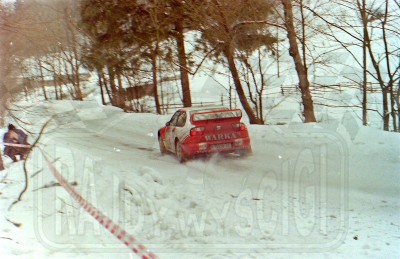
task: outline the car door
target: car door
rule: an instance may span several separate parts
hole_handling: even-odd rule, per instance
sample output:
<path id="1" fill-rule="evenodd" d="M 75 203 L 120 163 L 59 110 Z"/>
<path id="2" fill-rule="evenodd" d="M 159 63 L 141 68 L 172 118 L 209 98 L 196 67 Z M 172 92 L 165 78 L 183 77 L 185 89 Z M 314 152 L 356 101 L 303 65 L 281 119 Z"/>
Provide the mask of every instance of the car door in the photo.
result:
<path id="1" fill-rule="evenodd" d="M 172 119 L 171 117 L 171 122 L 169 127 L 168 130 L 168 134 L 169 138 L 168 142 L 170 146 L 170 150 L 174 150 L 172 151 L 175 152 L 175 141 L 178 137 L 179 141 L 182 137 L 184 133 L 184 129 L 186 122 L 186 120 L 187 116 L 185 111 L 178 111 L 175 118 L 175 114 Z"/>
<path id="2" fill-rule="evenodd" d="M 181 114 L 181 111 L 176 111 L 169 121 L 166 126 L 165 143 L 166 148 L 171 151 L 174 151 L 175 149 L 174 145 L 175 133 L 176 123 L 177 125 L 179 115 Z"/>

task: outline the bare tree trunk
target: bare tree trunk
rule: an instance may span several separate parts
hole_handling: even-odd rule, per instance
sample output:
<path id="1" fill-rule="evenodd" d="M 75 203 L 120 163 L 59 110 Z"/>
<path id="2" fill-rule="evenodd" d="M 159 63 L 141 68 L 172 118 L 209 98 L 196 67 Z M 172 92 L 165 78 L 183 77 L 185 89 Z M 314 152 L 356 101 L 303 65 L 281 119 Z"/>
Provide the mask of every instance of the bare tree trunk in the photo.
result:
<path id="1" fill-rule="evenodd" d="M 259 119 L 262 125 L 263 124 L 264 124 L 263 104 L 263 92 L 266 85 L 265 78 L 264 74 L 262 70 L 262 63 L 261 54 L 259 50 L 258 52 L 258 64 L 261 81 L 261 85 L 260 89 L 258 93 L 259 101 Z"/>
<path id="2" fill-rule="evenodd" d="M 110 100 L 112 105 L 114 106 L 118 106 L 118 96 L 117 89 L 115 83 L 115 73 L 112 67 L 109 66 L 111 65 L 106 64 L 109 77 L 109 83 L 111 90 L 111 96 Z"/>
<path id="3" fill-rule="evenodd" d="M 389 131 L 389 125 L 390 115 L 388 107 L 388 87 L 384 87 L 382 90 L 383 98 L 383 127 L 384 131 Z"/>
<path id="4" fill-rule="evenodd" d="M 72 58 L 71 62 L 72 68 L 74 81 L 73 83 L 75 87 L 76 96 L 76 100 L 82 101 L 83 99 L 83 94 L 81 90 L 80 80 L 79 67 L 78 55 L 78 52 L 76 48 L 76 42 L 74 38 L 74 47 L 73 45 L 74 53 L 74 58 Z M 73 64 L 74 63 L 76 64 Z"/>
<path id="5" fill-rule="evenodd" d="M 83 96 L 80 85 L 80 79 L 79 72 L 76 73 L 79 73 L 75 75 L 75 79 L 76 79 L 75 83 L 76 99 L 77 100 L 81 101 L 83 100 Z"/>
<path id="6" fill-rule="evenodd" d="M 157 57 L 159 45 L 158 42 L 157 42 L 152 54 L 152 64 L 153 90 L 153 95 L 155 103 L 156 109 L 157 114 L 162 114 L 159 100 L 158 93 L 158 81 L 157 74 L 158 70 L 157 61 Z"/>
<path id="7" fill-rule="evenodd" d="M 76 94 L 76 100 L 82 101 L 83 99 L 83 94 L 81 89 L 80 80 L 79 67 L 77 59 L 75 62 L 76 63 L 74 69 L 73 68 L 74 74 L 74 82 Z M 77 58 L 77 56 L 74 57 Z"/>
<path id="8" fill-rule="evenodd" d="M 398 125 L 398 132 L 400 132 L 400 77 L 397 78 L 398 81 L 397 86 L 397 91 L 393 90 L 394 96 L 394 100 L 397 106 L 397 112 L 396 110 L 397 115 Z M 400 70 L 400 54 L 399 52 L 398 57 L 399 61 L 397 69 Z M 400 3 L 398 3 L 399 9 L 400 7 Z M 393 83 L 396 84 L 396 82 Z"/>
<path id="9" fill-rule="evenodd" d="M 117 73 L 116 73 L 118 85 L 118 107 L 124 110 L 125 112 L 126 108 L 126 103 L 125 105 L 126 97 L 126 92 L 123 87 L 121 75 L 121 71 L 119 67 L 117 67 L 116 70 Z"/>
<path id="10" fill-rule="evenodd" d="M 105 98 L 104 99 L 104 94 L 103 83 L 101 74 L 98 72 L 97 71 L 98 77 L 98 84 L 100 88 L 101 98 L 103 106 L 104 105 L 106 105 Z"/>
<path id="11" fill-rule="evenodd" d="M 303 0 L 300 0 L 300 4 L 301 22 L 301 40 L 302 54 L 303 64 L 306 74 L 308 74 L 307 60 L 306 49 L 306 20 L 304 12 L 304 7 Z"/>
<path id="12" fill-rule="evenodd" d="M 6 107 L 5 105 L 7 104 L 1 102 L 3 101 L 3 100 L 0 99 L 0 124 L 1 122 L 0 126 L 3 126 L 4 122 L 3 113 L 2 109 Z M 0 171 L 4 170 L 5 168 L 4 169 L 4 164 L 2 158 L 2 153 L 0 148 Z M 4 89 L 0 89 L 2 93 L 2 91 Z M 5 99 L 4 102 L 5 101 L 6 101 Z"/>
<path id="13" fill-rule="evenodd" d="M 395 102 L 395 98 L 394 94 L 393 87 L 395 84 L 395 80 L 394 76 L 396 72 L 392 73 L 392 71 L 390 61 L 390 55 L 389 44 L 387 40 L 387 37 L 386 32 L 387 34 L 386 25 L 388 20 L 389 12 L 389 2 L 390 1 L 386 0 L 384 20 L 381 24 L 382 28 L 384 47 L 385 45 L 385 55 L 387 70 L 387 74 L 389 78 L 389 81 L 387 85 L 388 94 L 389 94 L 391 108 L 390 113 L 392 117 L 393 122 L 392 120 L 393 130 L 397 132 L 397 122 L 396 117 Z"/>
<path id="14" fill-rule="evenodd" d="M 303 113 L 304 117 L 306 123 L 311 122 L 317 122 L 314 114 L 314 110 L 312 97 L 309 86 L 310 86 L 306 70 L 301 58 L 297 42 L 297 37 L 294 26 L 293 17 L 293 12 L 292 7 L 291 0 L 281 0 L 282 4 L 284 8 L 285 22 L 285 26 L 287 30 L 290 47 L 289 52 L 293 59 L 299 80 L 299 87 L 301 91 L 302 95 L 302 100 L 304 109 Z"/>
<path id="15" fill-rule="evenodd" d="M 395 99 L 393 88 L 393 83 L 391 82 L 389 89 L 389 93 L 391 105 L 391 113 L 392 119 L 393 131 L 395 132 L 399 131 L 398 130 L 396 115 L 396 111 L 395 104 L 396 106 Z"/>
<path id="16" fill-rule="evenodd" d="M 395 95 L 394 98 L 395 102 L 397 106 L 397 111 L 398 127 L 398 132 L 400 132 L 400 79 L 399 77 L 399 82 L 398 86 L 397 91 L 394 95 Z M 399 54 L 399 58 L 400 60 L 400 56 Z M 400 64 L 399 65 L 400 67 Z"/>
<path id="17" fill-rule="evenodd" d="M 257 82 L 254 71 L 252 67 L 248 61 L 248 57 L 246 56 L 242 56 L 241 59 L 242 63 L 244 63 L 244 72 L 243 70 L 245 80 L 244 80 L 247 86 L 249 96 L 248 97 L 251 103 L 253 103 L 256 117 L 259 118 L 259 111 L 257 95 L 253 96 L 252 89 L 252 87 L 250 77 L 251 77 L 255 89 L 257 94 Z"/>
<path id="18" fill-rule="evenodd" d="M 241 83 L 239 75 L 234 59 L 232 50 L 230 45 L 226 45 L 228 46 L 225 46 L 224 53 L 228 61 L 229 68 L 231 72 L 232 76 L 239 98 L 240 101 L 244 110 L 249 118 L 250 125 L 251 124 L 260 124 L 260 121 L 255 114 L 253 109 L 251 107 L 247 100 L 243 87 Z"/>
<path id="19" fill-rule="evenodd" d="M 0 171 L 4 170 L 5 169 L 4 164 L 2 158 L 2 154 L 0 149 Z"/>
<path id="20" fill-rule="evenodd" d="M 100 74 L 103 84 L 105 90 L 106 88 L 106 92 L 108 96 L 108 98 L 110 101 L 111 105 L 115 105 L 112 103 L 114 102 L 113 99 L 114 98 L 112 93 L 108 87 L 107 79 L 106 78 L 103 72 L 104 71 L 99 71 L 99 76 Z"/>
<path id="21" fill-rule="evenodd" d="M 263 115 L 263 108 L 262 95 L 264 88 L 265 84 L 264 73 L 262 65 L 261 51 L 259 49 L 258 51 L 258 73 L 256 73 L 251 65 L 248 60 L 248 56 L 244 56 L 240 59 L 244 64 L 246 68 L 246 74 L 250 75 L 246 77 L 251 77 L 253 84 L 255 88 L 255 94 L 253 97 L 252 92 L 252 87 L 250 82 L 250 78 L 245 80 L 248 87 L 250 101 L 254 104 L 256 112 L 256 117 L 258 118 L 259 124 L 264 124 Z M 257 84 L 257 78 L 256 74 L 260 76 L 261 82 Z"/>
<path id="22" fill-rule="evenodd" d="M 7 104 L 7 90 L 5 86 L 1 81 L 0 84 L 0 127 L 3 127 L 5 123 L 6 110 Z M 0 171 L 5 169 L 4 166 L 2 158 L 1 148 L 0 150 Z"/>
<path id="23" fill-rule="evenodd" d="M 191 107 L 192 105 L 190 88 L 188 75 L 187 60 L 184 43 L 183 24 L 181 19 L 180 21 L 176 22 L 175 27 L 175 29 L 177 33 L 176 38 L 178 51 L 178 55 L 180 70 L 181 88 L 182 86 L 183 103 L 184 107 Z"/>
<path id="24" fill-rule="evenodd" d="M 60 100 L 59 99 L 57 87 L 57 76 L 55 71 L 54 70 L 53 76 L 53 80 L 55 95 L 56 100 Z"/>
<path id="25" fill-rule="evenodd" d="M 367 49 L 368 33 L 367 29 L 368 23 L 366 11 L 366 0 L 362 0 L 361 16 L 363 24 L 363 43 L 362 47 L 363 51 L 363 85 L 362 89 L 363 93 L 362 109 L 362 113 L 363 125 L 367 126 L 368 122 L 367 115 Z"/>
<path id="26" fill-rule="evenodd" d="M 69 44 L 72 48 L 72 53 L 68 53 L 68 63 L 70 63 L 71 67 L 72 79 L 72 83 L 74 87 L 75 91 L 75 100 L 83 101 L 83 95 L 81 90 L 80 81 L 80 76 L 79 72 L 80 64 L 78 50 L 78 43 L 75 26 L 73 21 L 71 19 L 71 14 L 70 14 L 68 9 L 66 7 L 64 10 L 64 19 L 65 19 L 67 23 L 67 27 L 66 34 Z M 67 52 L 65 52 L 65 55 L 67 55 Z"/>
<path id="27" fill-rule="evenodd" d="M 261 124 L 261 122 L 250 105 L 248 101 L 241 82 L 239 73 L 235 63 L 234 53 L 234 49 L 232 45 L 232 38 L 231 38 L 225 42 L 223 52 L 228 62 L 228 66 L 232 76 L 233 80 L 239 99 L 244 110 L 249 118 L 250 124 Z M 227 18 L 223 12 L 219 2 L 216 0 L 214 2 L 218 9 L 218 11 L 223 20 L 222 25 L 224 32 L 228 35 L 232 35 L 232 30 L 230 26 Z"/>
<path id="28" fill-rule="evenodd" d="M 56 74 L 58 75 L 57 80 L 57 84 L 58 88 L 57 86 L 59 93 L 58 91 L 58 95 L 61 101 L 63 99 L 63 95 L 62 86 L 65 84 L 62 81 L 61 76 L 62 72 L 61 65 L 60 57 L 58 60 L 58 68 Z"/>
<path id="29" fill-rule="evenodd" d="M 58 94 L 61 101 L 63 98 L 63 94 L 62 85 L 59 79 L 58 81 L 58 85 L 59 83 L 58 88 L 59 94 Z"/>
<path id="30" fill-rule="evenodd" d="M 388 104 L 389 104 L 388 99 L 388 95 L 390 82 L 386 85 L 383 76 L 379 62 L 380 57 L 377 59 L 375 53 L 372 48 L 372 43 L 369 33 L 366 34 L 367 40 L 367 47 L 371 61 L 376 73 L 376 78 L 381 88 L 382 92 L 382 99 L 383 121 L 383 131 L 389 131 L 389 126 L 390 116 Z M 381 24 L 382 27 L 383 39 L 386 50 L 386 60 L 388 63 L 388 52 L 386 38 L 386 29 L 385 27 L 387 19 L 388 11 L 388 2 L 386 2 L 386 10 L 384 20 Z M 388 70 L 388 75 L 391 81 L 393 80 L 392 74 L 390 71 L 390 64 L 387 68 Z"/>
<path id="31" fill-rule="evenodd" d="M 44 76 L 43 72 L 42 63 L 40 59 L 38 59 L 39 71 L 40 71 L 41 83 L 43 94 L 46 101 L 48 100 L 48 99 L 45 87 L 45 83 Z"/>

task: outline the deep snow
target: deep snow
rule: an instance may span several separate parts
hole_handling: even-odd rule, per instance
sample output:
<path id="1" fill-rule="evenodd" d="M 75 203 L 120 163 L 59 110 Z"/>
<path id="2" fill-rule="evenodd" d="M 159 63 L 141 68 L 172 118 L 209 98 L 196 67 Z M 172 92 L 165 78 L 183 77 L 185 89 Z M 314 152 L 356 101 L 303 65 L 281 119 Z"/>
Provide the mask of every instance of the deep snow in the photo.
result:
<path id="1" fill-rule="evenodd" d="M 400 135 L 359 126 L 351 116 L 339 121 L 306 125 L 294 122 L 280 126 L 248 125 L 254 153 L 252 157 L 244 158 L 214 156 L 208 159 L 190 161 L 180 165 L 172 155 L 161 156 L 158 149 L 157 130 L 169 119 L 168 115 L 125 113 L 116 108 L 99 106 L 95 101 L 77 102 L 61 101 L 37 104 L 24 109 L 24 118 L 38 125 L 51 115 L 55 116 L 43 137 L 40 146 L 55 163 L 60 172 L 71 182 L 77 182 L 77 190 L 89 201 L 118 223 L 160 257 L 228 258 L 299 257 L 379 257 L 400 258 L 400 209 L 399 195 Z M 37 148 L 27 163 L 30 176 L 29 190 L 9 212 L 8 208 L 23 188 L 24 179 L 22 163 L 13 164 L 0 174 L 0 206 L 4 216 L 0 218 L 0 249 L 2 258 L 68 258 L 72 256 L 82 258 L 135 258 L 132 253 L 93 219 L 59 186 L 44 187 L 56 183 Z M 23 224 L 16 228 L 6 219 Z M 32 127 L 31 131 L 37 133 L 39 129 Z"/>

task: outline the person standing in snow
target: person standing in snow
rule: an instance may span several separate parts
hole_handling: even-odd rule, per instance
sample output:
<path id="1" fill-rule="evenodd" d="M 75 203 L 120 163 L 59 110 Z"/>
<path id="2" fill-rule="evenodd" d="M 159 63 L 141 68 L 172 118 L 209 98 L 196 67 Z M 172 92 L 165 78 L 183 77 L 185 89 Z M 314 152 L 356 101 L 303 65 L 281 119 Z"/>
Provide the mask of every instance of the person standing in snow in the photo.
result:
<path id="1" fill-rule="evenodd" d="M 17 155 L 21 156 L 20 157 L 20 160 L 24 160 L 29 151 L 29 147 L 19 147 L 7 145 L 8 143 L 11 144 L 15 144 L 30 145 L 27 141 L 27 134 L 21 130 L 16 128 L 13 124 L 9 124 L 8 127 L 8 131 L 4 134 L 3 139 L 3 141 L 5 145 L 4 151 L 4 155 L 8 156 L 15 162 L 17 162 Z"/>

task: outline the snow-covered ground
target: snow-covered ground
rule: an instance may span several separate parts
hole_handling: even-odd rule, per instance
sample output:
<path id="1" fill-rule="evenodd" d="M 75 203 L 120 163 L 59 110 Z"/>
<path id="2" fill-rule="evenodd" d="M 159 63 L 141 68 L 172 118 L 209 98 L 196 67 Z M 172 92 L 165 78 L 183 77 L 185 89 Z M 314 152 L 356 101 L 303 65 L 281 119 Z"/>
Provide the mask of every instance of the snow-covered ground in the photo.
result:
<path id="1" fill-rule="evenodd" d="M 254 154 L 247 158 L 213 156 L 208 159 L 196 160 L 181 164 L 171 155 L 161 156 L 158 149 L 157 130 L 169 119 L 168 115 L 124 113 L 116 108 L 99 106 L 95 101 L 78 102 L 59 101 L 38 104 L 24 109 L 23 119 L 39 125 L 52 115 L 53 119 L 27 164 L 29 175 L 29 187 L 21 201 L 8 210 L 24 186 L 23 163 L 13 164 L 0 173 L 0 244 L 1 258 L 135 258 L 134 254 L 104 229 L 79 206 L 62 187 L 53 185 L 56 181 L 43 159 L 39 147 L 52 159 L 59 170 L 87 200 L 125 229 L 161 258 L 226 258 L 309 257 L 371 257 L 400 258 L 400 184 L 399 180 L 400 156 L 400 134 L 362 127 L 351 116 L 324 124 L 302 124 L 295 122 L 280 126 L 248 125 L 251 137 Z M 39 129 L 32 126 L 31 131 L 37 133 Z M 7 220 L 22 224 L 17 227 Z"/>

